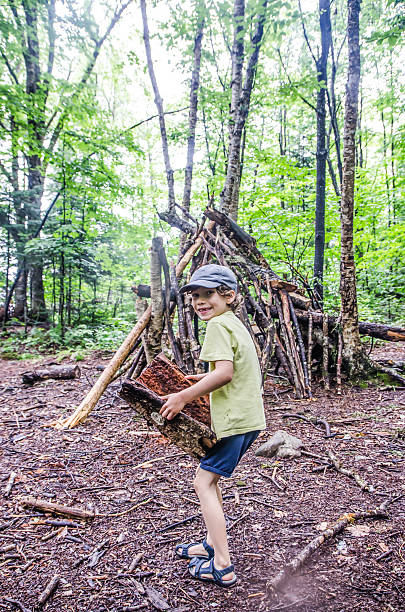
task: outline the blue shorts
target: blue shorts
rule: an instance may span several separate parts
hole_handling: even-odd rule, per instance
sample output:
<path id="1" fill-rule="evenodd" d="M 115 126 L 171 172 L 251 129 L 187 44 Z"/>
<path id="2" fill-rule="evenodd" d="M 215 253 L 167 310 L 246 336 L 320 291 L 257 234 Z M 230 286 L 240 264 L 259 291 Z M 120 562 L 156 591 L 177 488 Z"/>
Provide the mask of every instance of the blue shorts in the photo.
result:
<path id="1" fill-rule="evenodd" d="M 245 453 L 260 434 L 260 430 L 246 433 L 234 435 L 220 439 L 207 453 L 200 461 L 200 468 L 220 475 L 229 478 Z"/>

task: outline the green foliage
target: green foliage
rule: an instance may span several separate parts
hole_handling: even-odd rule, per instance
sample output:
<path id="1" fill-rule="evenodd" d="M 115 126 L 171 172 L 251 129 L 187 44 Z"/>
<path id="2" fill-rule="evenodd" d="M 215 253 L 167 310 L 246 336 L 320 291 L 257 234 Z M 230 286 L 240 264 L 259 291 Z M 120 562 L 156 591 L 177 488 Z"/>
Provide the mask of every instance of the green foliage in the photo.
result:
<path id="1" fill-rule="evenodd" d="M 41 87 L 27 94 L 24 59 L 17 25 L 8 4 L 0 17 L 0 134 L 3 144 L 0 154 L 0 277 L 2 300 L 7 276 L 10 287 L 20 260 L 41 266 L 51 329 L 8 332 L 2 339 L 2 354 L 16 357 L 53 350 L 74 351 L 78 357 L 97 347 L 114 350 L 132 324 L 134 303 L 131 285 L 148 281 L 150 240 L 158 232 L 164 234 L 169 258 L 176 259 L 179 234 L 158 221 L 156 212 L 167 207 L 167 185 L 161 153 L 160 132 L 146 70 L 142 36 L 126 26 L 111 35 L 86 82 L 77 87 L 112 8 L 97 3 L 67 1 L 56 17 L 56 65 L 46 101 L 44 71 L 49 49 L 47 4 L 32 0 L 39 13 L 38 39 L 42 71 Z M 269 2 L 264 46 L 261 51 L 246 130 L 238 222 L 257 239 L 259 247 L 277 273 L 311 285 L 314 251 L 316 117 L 313 109 L 318 89 L 315 65 L 306 42 L 297 3 Z M 362 65 L 361 117 L 357 138 L 357 166 L 355 205 L 355 252 L 360 316 L 365 319 L 402 323 L 405 318 L 405 197 L 404 81 L 399 46 L 404 25 L 403 3 L 398 0 L 363 0 L 361 13 Z M 230 50 L 233 42 L 233 1 L 193 2 L 193 10 L 175 0 L 155 0 L 148 9 L 155 13 L 150 25 L 158 82 L 163 84 L 166 70 L 178 80 L 161 86 L 166 111 L 188 108 L 195 32 L 201 17 L 205 18 L 191 212 L 198 218 L 212 195 L 218 206 L 226 172 L 231 94 Z M 325 304 L 330 313 L 339 311 L 340 205 L 330 175 L 326 178 Z M 333 5 L 332 23 L 336 69 L 335 89 L 338 127 L 342 138 L 347 55 L 345 39 L 346 2 L 338 0 Z M 188 112 L 166 115 L 166 126 L 175 179 L 176 199 L 181 203 L 188 134 Z M 39 157 L 41 176 L 46 178 L 40 207 L 27 183 L 26 168 L 28 155 Z M 315 56 L 319 47 L 319 17 L 316 3 L 305 3 L 303 15 L 308 39 Z M 252 37 L 259 0 L 247 1 L 244 34 L 246 56 L 252 52 Z M 329 159 L 339 184 L 335 133 L 330 130 Z M 33 237 L 46 208 L 55 196 L 57 200 L 39 237 Z M 63 114 L 55 146 L 50 146 L 52 132 Z M 18 186 L 9 179 L 18 164 Z M 32 322 L 31 304 L 28 297 L 28 323 Z M 22 4 L 16 1 L 17 12 L 23 18 Z"/>

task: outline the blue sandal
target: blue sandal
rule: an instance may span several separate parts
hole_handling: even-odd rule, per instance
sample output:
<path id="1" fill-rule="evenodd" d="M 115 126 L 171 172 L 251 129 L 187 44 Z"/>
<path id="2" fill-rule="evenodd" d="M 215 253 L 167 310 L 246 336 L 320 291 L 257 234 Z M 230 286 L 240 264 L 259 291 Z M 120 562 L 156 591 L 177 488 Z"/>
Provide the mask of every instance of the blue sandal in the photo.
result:
<path id="1" fill-rule="evenodd" d="M 175 553 L 177 557 L 184 559 L 191 559 L 195 558 L 204 560 L 211 560 L 214 556 L 214 550 L 211 546 L 207 544 L 206 540 L 204 538 L 202 545 L 208 554 L 190 555 L 188 551 L 192 547 L 200 544 L 200 542 L 195 542 L 188 544 L 180 544 L 176 546 Z"/>
<path id="2" fill-rule="evenodd" d="M 207 567 L 203 567 L 203 565 L 207 560 L 195 557 L 189 562 L 188 571 L 192 577 L 203 582 L 212 582 L 221 587 L 230 587 L 234 586 L 237 580 L 236 574 L 232 580 L 224 580 L 223 578 L 225 575 L 234 571 L 234 565 L 232 564 L 225 569 L 219 570 L 214 566 L 214 558 L 210 559 Z M 205 577 L 203 576 L 210 574 L 210 577 Z M 194 572 L 190 571 L 194 567 Z"/>

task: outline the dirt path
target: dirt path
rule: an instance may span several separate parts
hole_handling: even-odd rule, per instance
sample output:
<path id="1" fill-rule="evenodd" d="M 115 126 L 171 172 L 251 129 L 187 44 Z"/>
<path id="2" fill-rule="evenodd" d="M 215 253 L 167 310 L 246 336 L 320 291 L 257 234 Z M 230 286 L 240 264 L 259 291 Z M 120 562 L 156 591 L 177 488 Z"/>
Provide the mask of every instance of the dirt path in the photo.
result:
<path id="1" fill-rule="evenodd" d="M 19 609 L 4 598 L 18 600 L 27 610 L 34 610 L 42 591 L 54 574 L 60 575 L 59 587 L 43 608 L 48 611 L 123 612 L 133 610 L 216 610 L 225 612 L 285 610 L 314 611 L 396 611 L 405 610 L 405 498 L 390 506 L 388 520 L 377 519 L 360 522 L 323 545 L 280 595 L 272 594 L 266 583 L 318 533 L 323 523 L 336 521 L 343 513 L 379 506 L 387 495 L 405 493 L 405 390 L 345 388 L 341 397 L 317 388 L 315 401 L 296 401 L 287 393 L 280 394 L 278 402 L 270 386 L 266 396 L 268 428 L 259 440 L 263 442 L 278 428 L 302 438 L 308 451 L 324 456 L 329 449 L 376 488 L 374 493 L 363 492 L 353 480 L 333 470 L 314 471 L 320 464 L 310 456 L 277 462 L 256 457 L 251 449 L 231 479 L 224 482 L 225 509 L 230 522 L 230 546 L 239 580 L 235 588 L 228 590 L 202 584 L 187 577 L 187 563 L 172 557 L 175 543 L 203 538 L 203 526 L 192 483 L 196 463 L 147 427 L 115 394 L 119 386 L 111 387 L 84 426 L 65 432 L 58 432 L 48 424 L 77 405 L 98 373 L 95 367 L 107 363 L 98 355 L 82 364 L 82 379 L 71 381 L 50 381 L 27 388 L 21 384 L 20 374 L 31 365 L 14 361 L 0 362 L 0 407 L 1 415 L 0 610 Z M 54 526 L 43 521 L 50 518 L 22 507 L 19 501 L 25 495 L 35 495 L 46 500 L 98 511 L 99 516 L 88 523 L 77 521 L 75 527 Z M 301 420 L 282 418 L 284 413 L 298 413 L 305 409 L 328 420 L 336 437 L 325 439 L 323 430 Z M 9 497 L 3 495 L 11 471 L 18 474 Z M 404 359 L 404 346 L 389 346 L 389 355 Z M 139 552 L 143 556 L 131 573 L 128 568 Z M 275 477 L 280 489 L 268 478 L 276 468 Z M 182 525 L 168 527 L 188 518 Z"/>

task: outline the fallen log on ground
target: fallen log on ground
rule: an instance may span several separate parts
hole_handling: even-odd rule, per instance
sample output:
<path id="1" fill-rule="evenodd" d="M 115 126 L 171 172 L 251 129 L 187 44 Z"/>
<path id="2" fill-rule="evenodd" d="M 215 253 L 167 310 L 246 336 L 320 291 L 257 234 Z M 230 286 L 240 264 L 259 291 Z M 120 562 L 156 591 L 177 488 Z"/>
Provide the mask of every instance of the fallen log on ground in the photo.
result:
<path id="1" fill-rule="evenodd" d="M 156 428 L 164 435 L 189 455 L 198 459 L 202 458 L 206 453 L 217 441 L 214 432 L 202 423 L 183 413 L 179 413 L 174 419 L 170 420 L 164 419 L 159 413 L 160 409 L 165 402 L 155 393 L 137 381 L 125 380 L 122 385 L 119 395 L 123 399 L 131 406 L 152 426 Z"/>
<path id="2" fill-rule="evenodd" d="M 367 335 L 379 339 L 396 342 L 405 341 L 405 328 L 403 328 L 375 323 L 365 322 L 359 322 L 359 333 L 362 335 Z M 296 316 L 299 321 L 307 324 L 309 320 L 309 314 L 311 314 L 314 325 L 321 327 L 323 323 L 323 313 L 316 311 L 310 311 L 312 312 L 296 310 Z M 328 315 L 328 328 L 330 334 L 332 332 L 336 329 L 338 317 Z"/>
<path id="3" fill-rule="evenodd" d="M 25 384 L 31 385 L 36 382 L 51 379 L 73 379 L 80 378 L 81 374 L 80 366 L 76 365 L 72 366 L 64 365 L 56 365 L 37 369 L 22 374 L 22 382 Z"/>
<path id="4" fill-rule="evenodd" d="M 75 507 L 70 507 L 36 498 L 31 496 L 20 499 L 20 503 L 25 506 L 31 507 L 43 511 L 72 517 L 82 519 L 93 519 L 95 516 L 94 512 Z"/>

